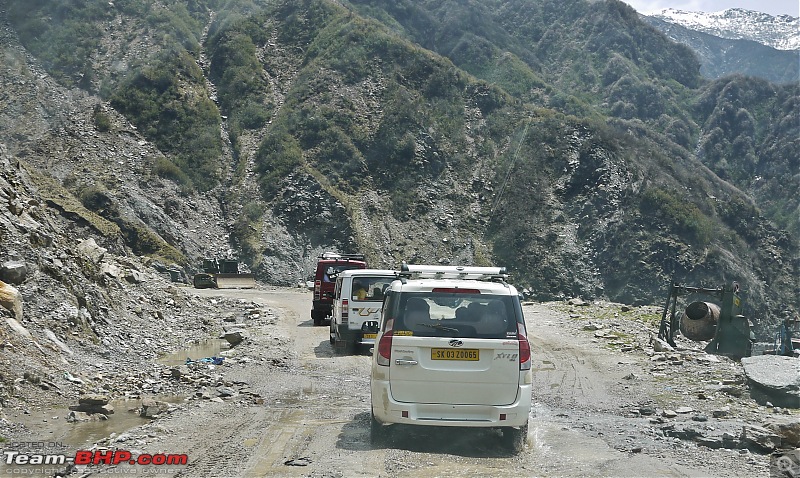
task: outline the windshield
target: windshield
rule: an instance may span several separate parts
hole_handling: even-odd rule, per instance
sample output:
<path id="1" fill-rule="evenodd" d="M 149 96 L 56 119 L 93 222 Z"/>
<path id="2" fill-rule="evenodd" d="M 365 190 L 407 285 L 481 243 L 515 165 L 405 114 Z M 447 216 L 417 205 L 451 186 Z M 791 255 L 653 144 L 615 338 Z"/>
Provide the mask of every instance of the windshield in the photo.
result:
<path id="1" fill-rule="evenodd" d="M 395 278 L 394 276 L 389 277 L 371 276 L 359 276 L 353 278 L 352 285 L 351 300 L 383 301 L 384 292 Z"/>
<path id="2" fill-rule="evenodd" d="M 408 335 L 428 337 L 492 338 L 517 338 L 517 319 L 517 307 L 513 306 L 517 297 L 505 295 L 493 295 L 465 293 L 450 293 L 421 292 L 393 294 L 387 304 L 387 318 L 394 318 L 393 327 L 394 335 Z"/>

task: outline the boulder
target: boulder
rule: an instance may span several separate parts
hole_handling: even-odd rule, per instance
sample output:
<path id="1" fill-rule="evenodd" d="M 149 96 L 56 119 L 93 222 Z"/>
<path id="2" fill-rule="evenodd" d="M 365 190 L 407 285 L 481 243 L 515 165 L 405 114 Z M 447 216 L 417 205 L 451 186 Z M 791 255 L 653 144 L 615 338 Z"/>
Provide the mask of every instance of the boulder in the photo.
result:
<path id="1" fill-rule="evenodd" d="M 95 394 L 91 394 L 89 395 L 85 395 L 79 398 L 79 404 L 83 405 L 96 406 L 101 406 L 105 405 L 109 403 L 109 397 L 105 395 Z"/>
<path id="2" fill-rule="evenodd" d="M 102 260 L 107 250 L 101 247 L 97 244 L 93 238 L 89 238 L 80 243 L 77 247 L 77 251 L 84 256 L 93 262 L 97 264 Z"/>
<path id="3" fill-rule="evenodd" d="M 764 428 L 772 432 L 781 437 L 781 443 L 783 448 L 800 448 L 800 419 L 794 418 L 796 419 L 786 419 L 782 420 L 778 419 L 772 419 L 764 425 Z"/>
<path id="4" fill-rule="evenodd" d="M 27 276 L 28 270 L 27 265 L 21 261 L 7 261 L 0 266 L 0 280 L 10 284 L 20 285 Z"/>
<path id="5" fill-rule="evenodd" d="M 167 412 L 169 409 L 169 404 L 165 402 L 160 401 L 150 398 L 143 398 L 139 413 L 140 417 L 155 418 L 161 414 Z"/>
<path id="6" fill-rule="evenodd" d="M 109 418 L 104 414 L 99 413 L 97 414 L 91 414 L 79 411 L 70 411 L 66 418 L 67 421 L 71 423 L 80 422 L 91 421 L 106 420 Z"/>
<path id="7" fill-rule="evenodd" d="M 750 425 L 744 425 L 740 437 L 740 441 L 742 445 L 755 451 L 767 453 L 773 451 L 781 446 L 781 437 L 766 428 Z"/>
<path id="8" fill-rule="evenodd" d="M 800 359 L 792 357 L 769 355 L 742 358 L 741 362 L 751 389 L 751 396 L 762 405 L 771 402 L 776 406 L 787 408 L 800 408 Z"/>
<path id="9" fill-rule="evenodd" d="M 226 332 L 223 337 L 232 347 L 240 343 L 247 338 L 247 332 L 242 329 L 234 329 Z"/>
<path id="10" fill-rule="evenodd" d="M 2 281 L 0 281 L 0 307 L 2 307 L 9 311 L 15 320 L 22 320 L 22 300 L 19 291 L 13 286 Z"/>
<path id="11" fill-rule="evenodd" d="M 97 394 L 88 394 L 90 395 L 85 395 L 79 398 L 79 404 L 75 406 L 70 406 L 69 409 L 74 412 L 79 412 L 89 414 L 96 414 L 109 415 L 114 413 L 114 409 L 112 405 L 110 405 L 108 396 Z"/>
<path id="12" fill-rule="evenodd" d="M 100 265 L 100 272 L 105 275 L 111 278 L 119 279 L 123 272 L 121 268 L 117 265 L 106 262 L 102 262 Z"/>
<path id="13" fill-rule="evenodd" d="M 146 276 L 142 273 L 138 271 L 134 270 L 128 270 L 126 273 L 125 278 L 128 282 L 136 284 L 144 282 L 146 280 Z"/>

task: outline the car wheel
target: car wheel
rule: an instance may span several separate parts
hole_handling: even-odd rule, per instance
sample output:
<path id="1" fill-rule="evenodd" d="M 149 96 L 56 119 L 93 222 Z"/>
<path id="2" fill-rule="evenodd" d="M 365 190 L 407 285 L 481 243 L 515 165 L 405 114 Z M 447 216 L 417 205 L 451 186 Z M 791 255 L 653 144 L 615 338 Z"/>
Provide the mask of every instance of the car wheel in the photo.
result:
<path id="1" fill-rule="evenodd" d="M 503 440 L 508 450 L 515 454 L 520 453 L 524 449 L 528 433 L 528 423 L 518 428 L 503 428 Z"/>
<path id="2" fill-rule="evenodd" d="M 311 313 L 311 317 L 315 326 L 319 326 L 322 325 L 322 322 L 325 316 L 325 315 L 319 312 L 312 309 Z"/>
<path id="3" fill-rule="evenodd" d="M 380 446 L 386 444 L 388 440 L 388 436 L 389 432 L 388 427 L 383 426 L 382 424 L 375 419 L 374 414 L 371 413 L 370 441 L 373 446 Z"/>
<path id="4" fill-rule="evenodd" d="M 335 333 L 333 329 L 331 328 L 329 335 L 330 335 L 330 343 L 332 346 L 335 345 L 336 340 L 335 337 Z"/>

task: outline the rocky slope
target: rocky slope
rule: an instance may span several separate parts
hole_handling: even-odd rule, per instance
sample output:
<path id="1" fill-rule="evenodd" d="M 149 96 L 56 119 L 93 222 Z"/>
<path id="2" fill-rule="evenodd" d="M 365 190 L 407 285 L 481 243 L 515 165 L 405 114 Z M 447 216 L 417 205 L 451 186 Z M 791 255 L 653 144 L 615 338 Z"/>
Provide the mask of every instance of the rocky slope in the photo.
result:
<path id="1" fill-rule="evenodd" d="M 100 245 L 118 254 L 148 255 L 190 275 L 203 255 L 239 254 L 265 282 L 293 284 L 310 274 L 318 252 L 329 249 L 366 252 L 374 266 L 394 266 L 402 260 L 414 262 L 510 264 L 519 285 L 535 297 L 605 296 L 633 304 L 658 300 L 672 278 L 698 283 L 741 281 L 760 323 L 768 323 L 776 312 L 797 300 L 797 240 L 765 217 L 745 187 L 728 179 L 710 133 L 724 135 L 740 121 L 729 121 L 709 88 L 708 117 L 696 117 L 679 99 L 697 94 L 701 79 L 687 51 L 642 26 L 634 12 L 616 1 L 602 4 L 574 1 L 566 12 L 554 2 L 543 2 L 543 15 L 557 22 L 547 31 L 526 28 L 519 3 L 508 2 L 502 15 L 469 15 L 470 10 L 448 10 L 444 2 L 424 2 L 425 15 L 384 17 L 384 24 L 334 2 L 230 2 L 222 9 L 203 3 L 187 14 L 176 2 L 139 3 L 137 8 L 97 2 L 96 45 L 75 65 L 37 40 L 64 34 L 36 21 L 48 11 L 24 2 L 9 2 L 16 24 L 3 24 L 3 105 L 0 124 L 9 158 L 29 168 L 48 207 L 88 224 Z M 792 158 L 792 123 L 773 131 L 773 124 L 793 114 L 792 89 L 766 86 L 761 94 L 748 122 L 760 132 L 752 149 L 773 148 L 776 155 Z M 453 29 L 447 11 L 471 21 L 486 20 L 483 41 Z M 720 169 L 711 171 L 694 152 L 701 140 Z M 613 21 L 620 39 L 597 27 L 596 18 Z M 766 166 L 756 173 L 790 186 Z M 781 213 L 783 189 L 770 189 Z M 362 2 L 365 9 L 379 13 L 382 2 Z M 467 54 L 486 41 L 486 57 Z M 193 153 L 219 151 L 201 162 Z M 176 22 L 162 32 L 158 18 Z M 517 91 L 520 77 L 530 88 Z M 576 35 L 583 43 L 556 35 Z M 488 7 L 470 3 L 477 13 Z M 525 32 L 521 41 L 509 31 Z M 592 66 L 578 74 L 576 65 Z M 731 135 L 730 148 L 741 144 Z"/>

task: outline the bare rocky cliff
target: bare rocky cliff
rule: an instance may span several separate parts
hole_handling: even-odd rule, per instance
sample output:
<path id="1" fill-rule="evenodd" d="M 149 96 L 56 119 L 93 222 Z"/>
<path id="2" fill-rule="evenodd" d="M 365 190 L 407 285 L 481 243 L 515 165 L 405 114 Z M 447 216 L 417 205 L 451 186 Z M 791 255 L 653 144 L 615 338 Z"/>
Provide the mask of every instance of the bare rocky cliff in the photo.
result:
<path id="1" fill-rule="evenodd" d="M 267 2 L 272 10 L 249 12 L 246 7 L 194 12 L 193 39 L 177 58 L 184 62 L 173 80 L 179 104 L 210 104 L 214 144 L 220 145 L 211 170 L 219 181 L 208 190 L 181 183 L 180 158 L 152 132 L 168 126 L 169 110 L 154 124 L 132 122 L 136 112 L 114 108 L 124 102 L 109 92 L 121 84 L 153 81 L 155 73 L 137 64 L 165 49 L 151 21 L 123 9 L 109 8 L 99 27 L 99 48 L 89 57 L 93 75 L 65 79 L 22 45 L 17 31 L 4 21 L 0 129 L 7 156 L 27 169 L 47 210 L 84 227 L 99 245 L 118 255 L 152 258 L 160 268 L 180 269 L 189 277 L 205 255 L 237 255 L 266 283 L 289 285 L 307 279 L 320 251 L 365 252 L 374 267 L 393 267 L 401 261 L 449 264 L 505 264 L 513 269 L 515 282 L 532 297 L 550 299 L 581 295 L 639 304 L 657 302 L 672 279 L 712 285 L 739 279 L 759 322 L 769 323 L 775 313 L 797 298 L 797 241 L 764 218 L 747 194 L 705 167 L 690 150 L 695 127 L 684 112 L 638 118 L 578 118 L 553 109 L 560 95 L 550 86 L 531 90 L 551 107 L 527 103 L 455 67 L 453 63 L 332 2 Z M 235 53 L 247 52 L 255 96 L 228 78 L 242 66 L 228 62 Z M 628 64 L 615 56 L 621 77 L 607 86 L 613 90 L 634 90 Z M 384 56 L 370 55 L 369 67 L 347 55 L 365 54 L 371 47 Z M 666 86 L 653 87 L 659 101 L 671 94 Z M 344 37 L 349 42 L 346 51 L 333 48 Z M 186 141 L 202 133 L 190 129 Z"/>

